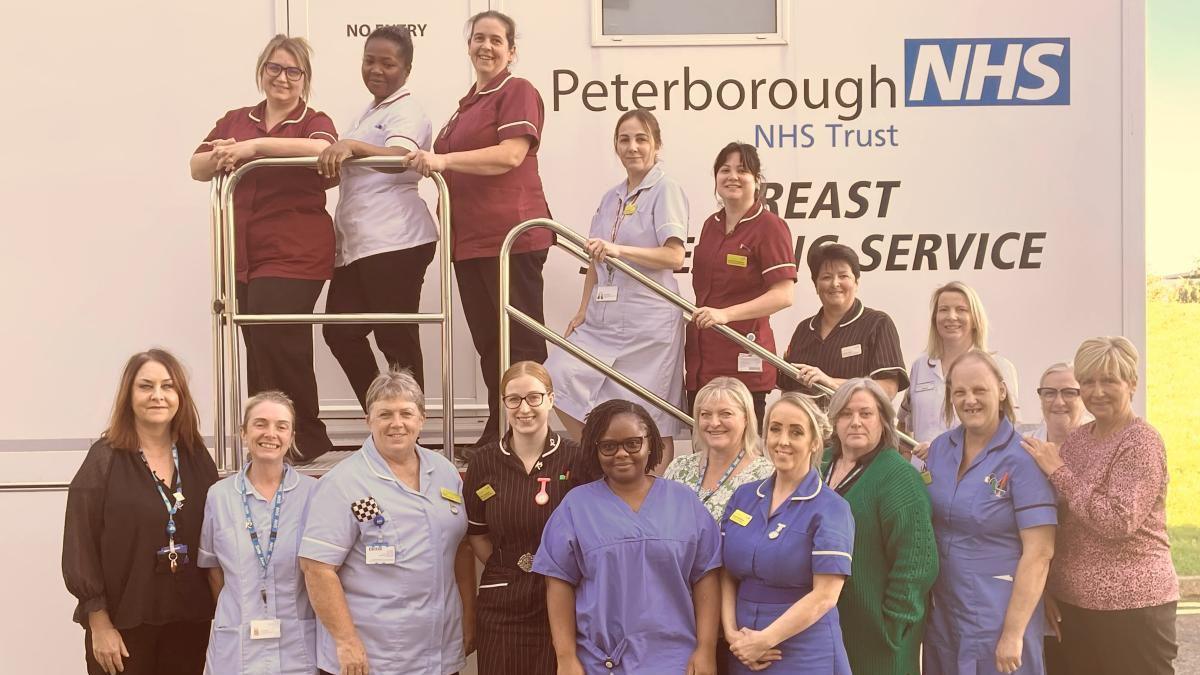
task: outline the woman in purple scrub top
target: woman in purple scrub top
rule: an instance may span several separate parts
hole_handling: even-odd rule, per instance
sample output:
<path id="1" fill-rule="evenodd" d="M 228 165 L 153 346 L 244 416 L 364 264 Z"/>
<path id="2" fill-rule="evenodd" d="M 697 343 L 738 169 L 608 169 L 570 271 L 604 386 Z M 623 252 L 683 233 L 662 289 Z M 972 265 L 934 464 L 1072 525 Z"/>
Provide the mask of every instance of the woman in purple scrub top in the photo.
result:
<path id="1" fill-rule="evenodd" d="M 945 417 L 951 419 L 951 405 L 961 424 L 933 440 L 926 465 L 931 476 L 929 487 L 940 564 L 923 650 L 923 672 L 927 675 L 1014 673 L 1040 675 L 1045 672 L 1042 639 L 1045 631 L 1042 596 L 1053 552 L 1057 512 L 1055 492 L 1032 458 L 1023 449 L 1013 425 L 1013 405 L 996 361 L 987 353 L 972 349 L 956 359 L 946 372 Z"/>
<path id="2" fill-rule="evenodd" d="M 548 610 L 559 675 L 605 672 L 645 675 L 676 674 L 710 675 L 716 672 L 715 651 L 719 613 L 719 592 L 720 538 L 717 526 L 693 491 L 684 485 L 649 474 L 662 457 L 662 438 L 649 413 L 640 405 L 619 399 L 602 403 L 588 415 L 582 431 L 581 446 L 587 475 L 603 474 L 603 478 L 571 490 L 548 521 L 534 564 L 534 572 L 546 576 Z"/>

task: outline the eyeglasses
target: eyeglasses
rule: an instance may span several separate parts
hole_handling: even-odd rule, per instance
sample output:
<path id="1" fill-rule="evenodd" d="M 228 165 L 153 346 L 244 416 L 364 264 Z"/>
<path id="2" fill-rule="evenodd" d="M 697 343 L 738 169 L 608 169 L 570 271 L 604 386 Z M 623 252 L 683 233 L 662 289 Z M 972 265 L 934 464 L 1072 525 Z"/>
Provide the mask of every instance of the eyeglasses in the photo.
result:
<path id="1" fill-rule="evenodd" d="M 604 456 L 614 456 L 621 447 L 630 455 L 637 454 L 642 448 L 646 436 L 636 436 L 618 440 L 605 440 L 597 442 L 597 449 L 600 454 Z"/>
<path id="2" fill-rule="evenodd" d="M 1054 401 L 1060 394 L 1064 402 L 1070 402 L 1079 398 L 1080 394 L 1080 389 L 1071 387 L 1058 389 L 1050 387 L 1041 387 L 1036 390 L 1038 395 L 1043 401 L 1050 402 Z"/>
<path id="3" fill-rule="evenodd" d="M 270 77 L 277 77 L 280 73 L 284 73 L 287 80 L 293 82 L 298 81 L 305 75 L 305 71 L 297 67 L 286 67 L 277 63 L 268 61 L 264 65 L 263 70 Z"/>
<path id="4" fill-rule="evenodd" d="M 522 402 L 526 403 L 532 408 L 536 408 L 542 404 L 548 392 L 530 392 L 524 396 L 512 395 L 506 396 L 502 399 L 507 409 L 515 410 L 519 408 Z"/>

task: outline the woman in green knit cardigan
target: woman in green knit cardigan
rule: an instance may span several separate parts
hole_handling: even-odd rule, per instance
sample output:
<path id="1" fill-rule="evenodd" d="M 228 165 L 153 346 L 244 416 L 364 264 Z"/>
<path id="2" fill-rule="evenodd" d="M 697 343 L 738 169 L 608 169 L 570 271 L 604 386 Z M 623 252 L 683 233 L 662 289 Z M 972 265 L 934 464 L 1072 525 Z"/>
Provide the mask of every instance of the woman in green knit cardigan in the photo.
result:
<path id="1" fill-rule="evenodd" d="M 930 592 L 939 570 L 928 492 L 919 474 L 897 451 L 897 440 L 892 424 L 895 409 L 881 388 L 871 379 L 859 378 L 846 381 L 833 395 L 828 413 L 835 431 L 820 470 L 825 482 L 849 502 L 856 523 L 852 572 L 843 589 L 838 604 L 844 638 L 853 672 L 874 675 L 919 675 L 919 655 Z"/>

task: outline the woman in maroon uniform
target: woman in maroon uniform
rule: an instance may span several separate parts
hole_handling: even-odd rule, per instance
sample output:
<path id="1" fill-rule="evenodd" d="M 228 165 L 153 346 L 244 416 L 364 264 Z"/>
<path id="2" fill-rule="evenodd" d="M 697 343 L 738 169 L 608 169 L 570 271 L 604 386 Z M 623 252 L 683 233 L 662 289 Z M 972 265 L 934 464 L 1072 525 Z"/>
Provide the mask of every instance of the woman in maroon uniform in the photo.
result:
<path id="1" fill-rule="evenodd" d="M 332 220 L 325 208 L 325 181 L 313 168 L 266 168 L 248 173 L 240 182 L 234 194 L 238 312 L 252 314 L 311 313 L 325 283 L 332 276 L 334 259 L 334 233 Z M 330 117 L 309 107 L 306 100 L 311 87 L 312 71 L 307 41 L 280 34 L 271 39 L 260 55 L 256 68 L 257 82 L 266 99 L 255 106 L 231 110 L 219 120 L 190 158 L 191 176 L 202 182 L 256 158 L 316 156 L 338 138 Z M 244 327 L 248 394 L 277 388 L 293 399 L 296 409 L 296 446 L 306 461 L 327 452 L 332 445 L 319 415 L 319 404 L 313 364 L 313 335 L 309 325 L 264 325 Z"/>
<path id="2" fill-rule="evenodd" d="M 579 445 L 549 429 L 549 414 L 555 402 L 550 374 L 541 364 L 524 360 L 511 366 L 500 381 L 510 430 L 504 438 L 481 448 L 471 460 L 464 483 L 470 546 L 485 566 L 479 587 L 477 604 L 479 672 L 491 675 L 554 675 L 556 667 L 556 656 L 550 639 L 544 577 L 530 572 L 547 519 L 569 490 L 584 478 L 577 474 L 580 462 Z"/>
<path id="3" fill-rule="evenodd" d="M 687 328 L 685 354 L 686 386 L 691 406 L 698 390 L 715 377 L 728 376 L 741 380 L 752 393 L 756 417 L 761 426 L 766 396 L 775 386 L 776 368 L 709 328 L 724 324 L 774 353 L 776 345 L 768 317 L 792 304 L 797 268 L 787 223 L 765 208 L 760 198 L 763 179 L 759 158 L 754 146 L 732 141 L 720 151 L 714 163 L 715 188 L 724 207 L 706 219 L 693 258 L 693 284 L 698 310 Z"/>
<path id="4" fill-rule="evenodd" d="M 489 418 L 478 447 L 496 439 L 498 431 L 499 373 L 499 250 L 506 235 L 518 224 L 529 219 L 550 216 L 539 175 L 537 157 L 544 114 L 543 100 L 531 83 L 510 73 L 509 66 L 516 55 L 515 22 L 503 13 L 489 9 L 469 19 L 468 53 L 477 79 L 434 141 L 433 152 L 417 151 L 412 154 L 412 168 L 424 174 L 443 172 L 451 197 L 453 256 L 462 305 L 480 361 L 489 396 Z M 538 321 L 543 323 L 542 270 L 553 237 L 548 230 L 538 229 L 525 234 L 512 249 L 511 304 Z M 513 326 L 511 346 L 512 360 L 545 361 L 547 353 L 544 341 L 520 325 Z"/>

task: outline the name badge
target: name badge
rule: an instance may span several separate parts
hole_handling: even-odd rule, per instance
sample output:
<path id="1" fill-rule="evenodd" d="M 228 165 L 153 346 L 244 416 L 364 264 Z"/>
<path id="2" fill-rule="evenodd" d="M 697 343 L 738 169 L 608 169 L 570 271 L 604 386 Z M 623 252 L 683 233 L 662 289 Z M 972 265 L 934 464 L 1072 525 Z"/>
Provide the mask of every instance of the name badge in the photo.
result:
<path id="1" fill-rule="evenodd" d="M 762 358 L 750 353 L 741 353 L 738 357 L 738 372 L 763 372 L 763 362 Z"/>
<path id="2" fill-rule="evenodd" d="M 636 202 L 630 202 L 625 205 L 622 213 L 626 216 L 630 216 L 636 214 Z"/>
<path id="3" fill-rule="evenodd" d="M 441 488 L 440 493 L 441 497 L 449 501 L 459 504 L 463 502 L 462 496 L 455 492 L 447 488 Z"/>
<path id="4" fill-rule="evenodd" d="M 862 353 L 862 348 L 861 343 L 844 347 L 841 350 L 841 358 L 847 358 L 863 354 Z"/>
<path id="5" fill-rule="evenodd" d="M 730 253 L 726 257 L 726 265 L 744 268 L 748 266 L 748 260 L 747 256 Z"/>
<path id="6" fill-rule="evenodd" d="M 281 637 L 281 621 L 278 619 L 259 619 L 251 621 L 250 630 L 250 637 L 253 640 L 266 639 L 277 639 Z"/>
<path id="7" fill-rule="evenodd" d="M 751 515 L 739 509 L 737 509 L 730 515 L 729 520 L 741 526 L 745 527 L 753 520 Z"/>
<path id="8" fill-rule="evenodd" d="M 613 302 L 617 300 L 618 294 L 618 287 L 614 286 L 600 286 L 596 288 L 595 299 L 599 302 Z"/>
<path id="9" fill-rule="evenodd" d="M 394 546 L 382 543 L 371 544 L 366 546 L 365 559 L 366 564 L 371 565 L 390 565 L 395 564 L 396 551 Z"/>
<path id="10" fill-rule="evenodd" d="M 496 491 L 490 484 L 486 484 L 476 490 L 476 494 L 482 501 L 486 501 L 496 495 Z"/>
<path id="11" fill-rule="evenodd" d="M 930 381 L 931 382 L 918 383 L 914 388 L 914 392 L 921 392 L 930 391 L 936 388 L 936 382 Z"/>

